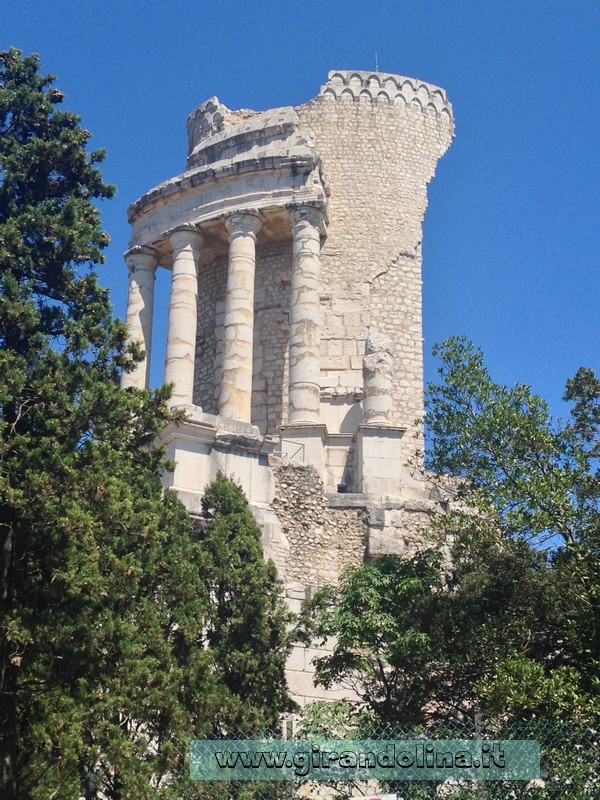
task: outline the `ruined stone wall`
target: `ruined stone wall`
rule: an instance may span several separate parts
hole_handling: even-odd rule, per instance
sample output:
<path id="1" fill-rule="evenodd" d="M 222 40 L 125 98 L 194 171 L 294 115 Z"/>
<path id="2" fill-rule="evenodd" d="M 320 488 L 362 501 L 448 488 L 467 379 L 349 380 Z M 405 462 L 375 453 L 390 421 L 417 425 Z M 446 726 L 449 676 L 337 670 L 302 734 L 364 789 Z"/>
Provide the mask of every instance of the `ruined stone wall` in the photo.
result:
<path id="1" fill-rule="evenodd" d="M 288 318 L 290 298 L 292 255 L 289 243 L 260 244 L 260 238 L 257 250 L 255 286 L 254 350 L 253 375 L 252 421 L 263 434 L 278 435 L 278 428 L 287 416 L 288 350 Z"/>
<path id="2" fill-rule="evenodd" d="M 275 480 L 275 495 L 272 506 L 276 521 L 275 530 L 266 532 L 264 539 L 266 555 L 276 561 L 283 584 L 286 601 L 291 611 L 299 614 L 303 600 L 311 597 L 317 587 L 338 585 L 344 570 L 389 553 L 408 559 L 423 549 L 433 546 L 440 547 L 445 560 L 449 560 L 448 543 L 430 534 L 432 515 L 440 512 L 439 502 L 428 500 L 372 500 L 361 495 L 325 494 L 322 481 L 312 467 L 285 463 L 273 458 L 271 463 Z M 326 690 L 313 684 L 315 668 L 312 660 L 331 654 L 333 645 L 331 641 L 317 647 L 295 646 L 289 658 L 286 670 L 290 690 L 299 704 L 304 705 L 317 699 L 354 699 L 353 692 L 336 685 Z"/>
<path id="3" fill-rule="evenodd" d="M 210 262 L 201 264 L 198 280 L 198 325 L 197 329 L 194 390 L 194 402 L 202 408 L 205 413 L 218 414 L 218 400 L 223 348 L 223 330 L 227 277 L 227 259 L 221 256 L 211 258 Z"/>
<path id="4" fill-rule="evenodd" d="M 308 586 L 336 585 L 345 567 L 362 563 L 366 553 L 368 529 L 362 509 L 332 509 L 327 502 L 322 481 L 312 466 L 297 466 L 277 463 L 274 467 L 275 483 L 275 497 L 272 505 L 289 545 L 289 559 L 286 568 L 286 584 L 297 584 Z"/>
<path id="5" fill-rule="evenodd" d="M 422 85 L 416 92 L 413 83 L 399 90 L 396 82 L 384 97 L 361 91 L 357 78 L 352 86 L 352 81 L 325 93 L 297 109 L 301 124 L 312 132 L 330 188 L 328 230 L 322 253 L 322 297 L 324 320 L 322 335 L 322 385 L 325 390 L 338 386 L 340 391 L 362 385 L 362 358 L 366 336 L 372 331 L 384 334 L 394 343 L 393 423 L 408 427 L 422 414 L 423 398 L 421 295 L 421 255 L 422 221 L 427 205 L 426 186 L 433 176 L 437 161 L 452 141 L 452 123 L 448 112 L 441 107 L 441 95 L 431 104 L 431 89 Z M 409 435 L 403 442 L 417 444 Z"/>
<path id="6" fill-rule="evenodd" d="M 275 496 L 272 506 L 277 516 L 281 533 L 287 544 L 284 587 L 286 601 L 291 611 L 299 613 L 303 600 L 310 597 L 316 588 L 327 585 L 337 585 L 344 568 L 364 563 L 368 539 L 368 528 L 363 508 L 349 509 L 331 508 L 324 493 L 322 481 L 312 466 L 295 466 L 274 461 L 272 465 L 275 478 Z M 341 687 L 333 686 L 327 690 L 315 686 L 313 681 L 315 668 L 313 660 L 331 654 L 332 642 L 320 647 L 295 646 L 288 659 L 286 670 L 289 689 L 300 706 L 318 699 L 350 699 L 354 694 Z"/>

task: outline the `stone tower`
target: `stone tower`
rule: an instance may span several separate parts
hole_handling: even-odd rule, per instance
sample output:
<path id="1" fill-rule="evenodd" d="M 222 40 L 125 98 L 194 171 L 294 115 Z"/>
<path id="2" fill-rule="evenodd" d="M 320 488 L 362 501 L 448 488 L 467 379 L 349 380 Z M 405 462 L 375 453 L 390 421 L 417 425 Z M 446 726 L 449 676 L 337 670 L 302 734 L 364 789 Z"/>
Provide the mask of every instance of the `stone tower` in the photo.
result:
<path id="1" fill-rule="evenodd" d="M 433 503 L 417 470 L 408 466 L 421 444 L 415 421 L 424 413 L 421 302 L 421 257 L 422 223 L 427 204 L 427 186 L 453 137 L 452 111 L 444 90 L 417 80 L 383 73 L 332 71 L 318 96 L 304 105 L 261 112 L 230 110 L 213 97 L 189 115 L 186 171 L 153 189 L 130 206 L 131 246 L 126 255 L 130 279 L 127 321 L 131 337 L 142 343 L 148 358 L 123 380 L 124 386 L 147 386 L 151 350 L 155 268 L 172 270 L 164 380 L 174 385 L 173 404 L 186 409 L 189 420 L 162 433 L 176 471 L 166 478 L 194 516 L 199 514 L 202 491 L 220 470 L 235 477 L 244 489 L 262 529 L 266 553 L 275 561 L 292 609 L 316 586 L 337 581 L 343 567 L 385 552 L 409 552 Z M 290 689 L 301 702 L 324 694 L 312 688 L 311 661 L 320 651 L 297 649 L 289 660 Z"/>

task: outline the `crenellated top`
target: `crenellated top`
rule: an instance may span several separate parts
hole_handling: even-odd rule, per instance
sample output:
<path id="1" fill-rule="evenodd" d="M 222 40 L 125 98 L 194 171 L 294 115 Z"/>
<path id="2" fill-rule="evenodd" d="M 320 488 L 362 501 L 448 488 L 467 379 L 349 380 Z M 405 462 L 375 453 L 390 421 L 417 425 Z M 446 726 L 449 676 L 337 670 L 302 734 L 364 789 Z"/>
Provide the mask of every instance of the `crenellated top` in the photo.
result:
<path id="1" fill-rule="evenodd" d="M 393 74 L 363 71 L 336 70 L 328 72 L 328 81 L 321 89 L 319 96 L 349 102 L 360 101 L 404 107 L 411 106 L 441 114 L 452 120 L 452 107 L 447 98 L 444 89 L 419 80 Z"/>

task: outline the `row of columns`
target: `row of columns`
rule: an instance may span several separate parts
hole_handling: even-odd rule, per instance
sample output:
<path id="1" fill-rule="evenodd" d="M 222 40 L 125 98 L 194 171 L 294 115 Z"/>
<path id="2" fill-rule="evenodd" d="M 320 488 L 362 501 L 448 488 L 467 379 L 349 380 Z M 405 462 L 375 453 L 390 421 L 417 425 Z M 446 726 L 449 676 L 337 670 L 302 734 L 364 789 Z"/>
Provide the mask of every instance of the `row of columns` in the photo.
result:
<path id="1" fill-rule="evenodd" d="M 320 231 L 323 221 L 323 210 L 306 206 L 292 209 L 293 263 L 289 320 L 289 425 L 319 422 L 320 390 L 320 309 L 319 296 L 320 274 Z M 263 221 L 258 211 L 235 211 L 227 216 L 225 222 L 229 236 L 229 247 L 224 335 L 223 365 L 219 401 L 219 415 L 251 423 L 256 237 Z M 171 292 L 169 304 L 165 366 L 165 383 L 173 384 L 172 405 L 192 404 L 196 345 L 198 274 L 203 243 L 202 233 L 195 225 L 178 227 L 169 237 L 173 251 Z M 130 338 L 141 346 L 147 356 L 132 371 L 123 374 L 122 387 L 147 388 L 149 378 L 153 317 L 155 272 L 158 265 L 158 254 L 152 247 L 134 247 L 125 255 L 129 271 L 129 293 L 126 322 Z"/>

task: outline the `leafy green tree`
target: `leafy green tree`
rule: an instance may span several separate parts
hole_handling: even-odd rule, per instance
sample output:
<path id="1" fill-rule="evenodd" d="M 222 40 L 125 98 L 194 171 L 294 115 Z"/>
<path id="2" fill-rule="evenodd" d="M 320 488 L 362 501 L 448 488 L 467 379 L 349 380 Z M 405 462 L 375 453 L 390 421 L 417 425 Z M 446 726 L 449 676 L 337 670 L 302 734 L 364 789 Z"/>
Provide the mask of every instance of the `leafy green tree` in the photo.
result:
<path id="1" fill-rule="evenodd" d="M 507 548 L 480 538 L 479 544 L 454 552 L 455 562 L 450 576 L 441 571 L 439 553 L 428 549 L 409 560 L 390 555 L 346 572 L 339 587 L 318 591 L 312 601 L 313 634 L 321 640 L 336 637 L 333 654 L 317 660 L 316 681 L 326 686 L 339 682 L 353 688 L 360 698 L 356 711 L 369 711 L 379 722 L 419 725 L 430 719 L 449 720 L 484 709 L 481 681 L 494 678 L 499 663 L 524 650 L 532 657 L 542 657 L 557 637 L 551 624 L 553 610 L 548 575 L 543 559 L 526 547 L 512 544 Z"/>
<path id="2" fill-rule="evenodd" d="M 587 399 L 575 404 L 575 419 L 565 425 L 551 419 L 547 404 L 525 385 L 507 387 L 494 382 L 484 364 L 482 352 L 463 338 L 456 337 L 433 349 L 440 362 L 440 383 L 428 385 L 425 423 L 429 446 L 426 456 L 426 467 L 434 473 L 459 478 L 457 496 L 472 506 L 492 506 L 506 537 L 521 537 L 540 546 L 567 547 L 582 543 L 588 529 L 596 530 L 598 513 L 598 489 L 592 454 L 584 443 L 598 435 L 598 418 L 584 412 L 593 402 L 594 390 L 598 401 L 598 383 L 589 370 L 585 390 L 580 377 L 569 382 L 568 399 L 577 400 L 582 391 L 588 391 Z M 596 480 L 593 496 L 582 495 L 578 488 L 589 483 L 592 478 Z"/>
<path id="3" fill-rule="evenodd" d="M 276 726 L 282 713 L 293 709 L 285 682 L 285 662 L 291 645 L 287 631 L 292 619 L 284 603 L 273 561 L 265 561 L 261 541 L 261 531 L 254 519 L 242 490 L 235 482 L 220 473 L 206 490 L 201 503 L 205 525 L 199 536 L 204 562 L 203 569 L 209 589 L 209 610 L 207 622 L 207 643 L 213 656 L 219 680 L 227 690 L 228 696 L 215 723 L 215 733 L 249 730 L 252 734 Z"/>
<path id="4" fill-rule="evenodd" d="M 423 696 L 431 693 L 430 683 L 435 679 L 428 668 L 432 658 L 430 629 L 427 618 L 434 592 L 441 584 L 439 561 L 431 550 L 423 556 L 404 561 L 392 556 L 383 557 L 370 564 L 348 570 L 339 589 L 329 587 L 319 591 L 312 604 L 320 610 L 316 634 L 324 640 L 331 636 L 337 637 L 333 655 L 316 660 L 316 681 L 327 687 L 334 682 L 341 682 L 358 693 L 371 711 L 381 720 L 388 721 L 401 717 L 419 719 Z"/>
<path id="5" fill-rule="evenodd" d="M 64 97 L 53 85 L 53 77 L 38 74 L 38 59 L 12 50 L 0 53 L 0 794 L 4 800 L 20 798 L 107 798 L 178 796 L 175 781 L 181 767 L 186 739 L 208 727 L 206 720 L 219 707 L 210 655 L 202 645 L 208 600 L 197 547 L 191 543 L 189 518 L 178 500 L 161 486 L 162 452 L 151 446 L 169 416 L 167 391 L 121 391 L 118 376 L 141 356 L 138 348 L 127 344 L 125 326 L 113 320 L 107 292 L 98 286 L 94 266 L 100 264 L 108 238 L 101 228 L 95 201 L 112 196 L 97 167 L 104 153 L 85 151 L 90 134 L 81 128 L 78 116 L 58 109 Z"/>
<path id="6" fill-rule="evenodd" d="M 430 444 L 425 463 L 444 491 L 454 497 L 449 511 L 432 520 L 433 531 L 453 541 L 451 568 L 442 573 L 437 555 L 427 548 L 410 562 L 388 557 L 347 572 L 338 589 L 324 589 L 312 601 L 313 633 L 320 638 L 338 637 L 333 654 L 319 661 L 316 678 L 326 686 L 335 681 L 351 682 L 361 698 L 360 705 L 381 720 L 410 724 L 437 717 L 442 720 L 481 711 L 488 715 L 594 716 L 600 712 L 600 675 L 599 602 L 600 580 L 597 452 L 600 384 L 590 370 L 580 370 L 567 387 L 566 399 L 575 404 L 568 423 L 552 421 L 545 403 L 526 386 L 506 387 L 492 381 L 480 352 L 464 339 L 451 339 L 438 349 L 441 383 L 428 386 L 426 426 Z"/>
<path id="7" fill-rule="evenodd" d="M 457 496 L 467 513 L 455 512 L 444 521 L 454 531 L 469 530 L 468 516 L 477 518 L 491 537 L 494 533 L 501 543 L 524 542 L 545 551 L 553 588 L 554 607 L 550 625 L 557 633 L 548 639 L 545 670 L 565 667 L 579 672 L 579 686 L 590 706 L 596 706 L 600 690 L 600 474 L 598 470 L 600 383 L 591 370 L 582 368 L 567 384 L 565 399 L 574 404 L 566 422 L 551 419 L 547 404 L 523 385 L 512 387 L 495 384 L 484 365 L 481 351 L 462 338 L 452 338 L 434 351 L 440 358 L 440 383 L 428 387 L 426 426 L 430 445 L 425 463 L 433 473 L 458 476 Z M 522 661 L 512 659 L 516 681 L 522 672 Z"/>

